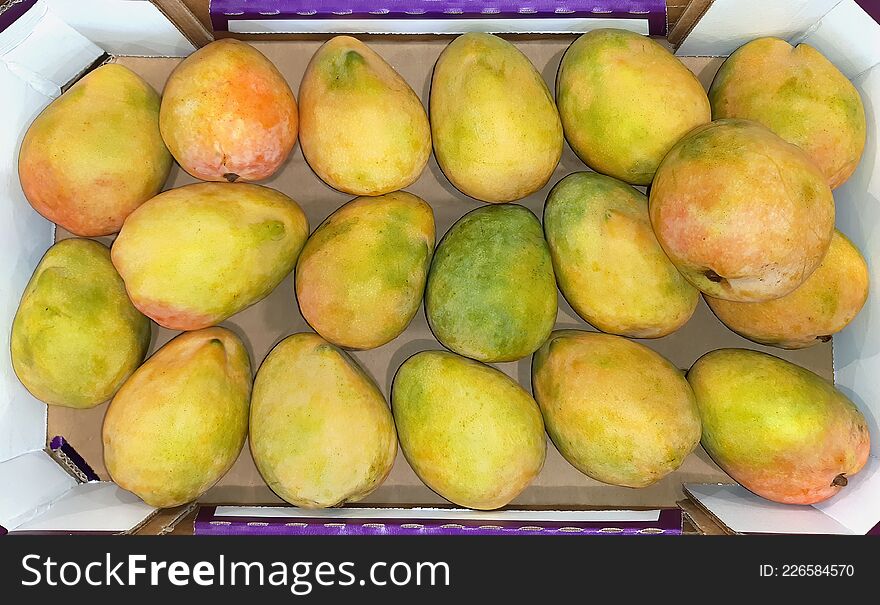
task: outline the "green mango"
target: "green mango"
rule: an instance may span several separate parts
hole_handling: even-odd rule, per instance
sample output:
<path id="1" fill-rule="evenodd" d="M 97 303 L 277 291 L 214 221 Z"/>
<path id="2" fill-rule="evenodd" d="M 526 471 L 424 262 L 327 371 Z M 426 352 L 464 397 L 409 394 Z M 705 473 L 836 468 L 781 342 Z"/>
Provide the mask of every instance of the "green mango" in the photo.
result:
<path id="1" fill-rule="evenodd" d="M 549 336 L 557 316 L 557 292 L 550 253 L 538 219 L 527 208 L 514 204 L 481 207 L 467 214 L 453 225 L 437 247 L 428 277 L 425 300 L 427 318 L 434 334 L 443 345 L 455 352 L 485 362 L 513 361 L 532 354 Z"/>

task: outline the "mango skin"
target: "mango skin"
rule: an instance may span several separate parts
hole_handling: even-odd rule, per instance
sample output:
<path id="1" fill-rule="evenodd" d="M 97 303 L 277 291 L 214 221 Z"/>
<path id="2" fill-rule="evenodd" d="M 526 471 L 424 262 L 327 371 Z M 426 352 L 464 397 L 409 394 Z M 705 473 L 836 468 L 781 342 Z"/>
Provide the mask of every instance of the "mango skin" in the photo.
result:
<path id="1" fill-rule="evenodd" d="M 636 185 L 649 185 L 662 159 L 675 143 L 690 130 L 711 120 L 711 110 L 705 91 L 695 76 L 670 52 L 648 37 L 620 29 L 598 29 L 580 36 L 568 49 L 562 59 L 557 77 L 556 98 L 566 138 L 572 148 L 585 164 L 596 171 Z"/>
<path id="2" fill-rule="evenodd" d="M 249 404 L 252 382 L 250 363 L 247 352 L 237 336 L 224 328 L 215 327 L 181 334 L 153 354 L 126 382 L 113 399 L 105 415 L 102 432 L 105 465 L 115 483 L 156 507 L 173 507 L 195 500 L 212 486 L 230 469 L 242 449 L 247 433 Z"/>
<path id="3" fill-rule="evenodd" d="M 24 292 L 13 322 L 11 336 L 12 366 L 20 381 L 35 397 L 49 404 L 75 408 L 89 408 L 109 399 L 144 360 L 151 338 L 151 322 L 132 305 L 126 294 L 123 282 L 110 261 L 110 251 L 100 243 L 86 239 L 65 239 L 52 246 L 42 258 Z"/>
<path id="4" fill-rule="evenodd" d="M 424 351 L 412 356 L 402 364 L 394 378 L 392 389 L 392 408 L 403 453 L 415 472 L 426 485 L 443 497 L 460 506 L 482 510 L 498 509 L 513 500 L 540 472 L 546 456 L 546 439 L 541 415 L 533 398 L 512 379 L 490 366 L 444 351 Z"/>
<path id="5" fill-rule="evenodd" d="M 644 487 L 652 484 L 678 468 L 700 441 L 701 425 L 694 395 L 682 372 L 662 356 L 645 346 L 618 336 L 575 330 L 557 330 L 533 356 L 532 387 L 550 437 L 565 459 L 583 473 L 599 481 L 625 487 Z"/>
<path id="6" fill-rule="evenodd" d="M 129 217 L 114 243 L 111 252 L 112 262 L 122 277 L 131 300 L 140 311 L 164 327 L 180 330 L 195 330 L 217 324 L 268 295 L 294 267 L 309 232 L 307 218 L 297 203 L 278 191 L 252 184 L 200 183 L 169 190 L 150 200 Z"/>
<path id="7" fill-rule="evenodd" d="M 162 136 L 173 156 L 184 170 L 194 177 L 206 181 L 255 181 L 268 178 L 283 164 L 296 143 L 298 130 L 298 110 L 294 95 L 283 76 L 263 54 L 248 44 L 232 39 L 223 39 L 211 43 L 191 54 L 174 69 L 164 88 L 159 120 Z"/>
<path id="8" fill-rule="evenodd" d="M 529 60 L 513 44 L 491 34 L 467 33 L 453 40 L 440 55 L 433 73 L 430 97 L 430 119 L 435 156 L 443 172 L 453 185 L 465 194 L 485 202 L 498 203 L 521 199 L 535 192 L 547 183 L 560 159 L 563 146 L 562 125 L 551 94 L 541 76 Z"/>
<path id="9" fill-rule="evenodd" d="M 430 328 L 439 342 L 454 352 L 485 362 L 515 361 L 531 354 L 546 340 L 553 328 L 557 313 L 557 293 L 550 252 L 538 219 L 527 209 L 517 204 L 497 206 L 484 206 L 465 215 L 452 226 L 437 247 L 428 277 L 425 296 L 425 309 Z"/>
<path id="10" fill-rule="evenodd" d="M 866 262 L 857 248 L 840 231 L 835 231 L 829 250 L 819 266 L 805 282 L 791 293 L 778 299 L 759 303 L 740 303 L 706 297 L 706 302 L 718 318 L 733 331 L 755 342 L 787 349 L 805 348 L 828 340 L 852 321 L 864 305 L 868 296 L 869 278 Z"/>
<path id="11" fill-rule="evenodd" d="M 675 145 L 663 161 L 652 184 L 649 197 L 649 212 L 657 239 L 671 260 L 688 281 L 708 296 L 742 302 L 762 302 L 786 295 L 803 283 L 818 266 L 828 249 L 834 229 L 834 199 L 823 175 L 801 149 L 786 142 L 761 125 L 747 120 L 723 119 L 695 129 Z"/>
<path id="12" fill-rule="evenodd" d="M 651 226 L 646 196 L 619 180 L 595 173 L 583 172 L 567 176 L 554 186 L 545 203 L 543 224 L 559 288 L 578 315 L 602 331 L 637 338 L 656 338 L 672 333 L 686 323 L 693 313 L 699 300 L 699 293 L 677 270 L 658 243 Z"/>
<path id="13" fill-rule="evenodd" d="M 172 159 L 161 137 L 158 124 L 160 101 L 158 93 L 140 77 L 126 67 L 111 63 L 99 67 L 81 79 L 40 113 L 26 132 L 20 151 L 18 169 L 22 189 L 33 208 L 49 220 L 79 236 L 101 236 L 117 232 L 130 212 L 161 191 L 171 169 Z"/>
<path id="14" fill-rule="evenodd" d="M 846 181 L 855 170 L 860 160 L 866 141 L 866 120 L 864 107 L 857 89 L 829 60 L 811 46 L 803 43 L 793 47 L 786 41 L 776 38 L 759 38 L 739 48 L 722 64 L 708 92 L 714 118 L 742 118 L 759 122 L 787 141 L 803 149 L 819 167 L 832 189 Z"/>
<path id="15" fill-rule="evenodd" d="M 381 392 L 369 376 L 344 352 L 315 334 L 300 333 L 285 338 L 269 354 L 257 372 L 251 406 L 249 441 L 254 460 L 260 473 L 271 489 L 289 503 L 306 508 L 322 508 L 360 500 L 379 486 L 391 470 L 397 451 L 396 431 L 390 410 Z"/>
<path id="16" fill-rule="evenodd" d="M 299 138 L 306 161 L 320 178 L 335 189 L 355 195 L 381 195 L 407 187 L 420 176 L 431 154 L 431 132 L 426 112 L 415 92 L 397 72 L 367 45 L 349 36 L 336 36 L 323 45 L 312 58 L 301 82 L 299 95 L 300 107 Z"/>
<path id="17" fill-rule="evenodd" d="M 409 324 L 421 304 L 435 243 L 434 217 L 431 207 L 420 198 L 405 192 L 397 192 L 373 198 L 357 198 L 341 207 L 316 229 L 306 243 L 297 263 L 295 284 L 297 300 L 304 318 L 320 335 L 338 346 L 354 349 L 369 349 L 383 345 L 400 335 Z"/>
<path id="18" fill-rule="evenodd" d="M 765 353 L 740 349 L 720 349 L 704 355 L 691 367 L 687 377 L 695 393 L 703 426 L 702 445 L 719 466 L 741 485 L 758 495 L 777 502 L 792 504 L 814 504 L 834 496 L 846 483 L 845 478 L 857 473 L 865 464 L 869 455 L 870 439 L 865 418 L 852 402 L 826 380 L 803 368 Z"/>

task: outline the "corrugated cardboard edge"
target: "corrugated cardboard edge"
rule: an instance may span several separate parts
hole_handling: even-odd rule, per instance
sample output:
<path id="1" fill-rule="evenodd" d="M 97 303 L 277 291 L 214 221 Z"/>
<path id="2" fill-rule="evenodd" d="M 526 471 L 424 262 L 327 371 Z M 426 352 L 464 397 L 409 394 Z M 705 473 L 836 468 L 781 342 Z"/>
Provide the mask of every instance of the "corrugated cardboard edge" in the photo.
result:
<path id="1" fill-rule="evenodd" d="M 732 535 L 734 533 L 697 502 L 689 498 L 676 502 L 683 514 L 683 533 L 687 533 L 684 528 L 685 523 L 689 524 L 701 535 Z"/>
<path id="2" fill-rule="evenodd" d="M 128 533 L 134 535 L 169 535 L 192 534 L 193 524 L 198 508 L 198 502 L 193 502 L 186 505 L 165 509 L 161 509 Z M 189 518 L 188 525 L 183 522 Z"/>
<path id="3" fill-rule="evenodd" d="M 197 48 L 201 48 L 214 40 L 212 32 L 199 20 L 182 0 L 150 0 L 169 21 L 179 30 L 181 34 Z"/>
<path id="4" fill-rule="evenodd" d="M 713 0 L 691 0 L 687 7 L 682 13 L 678 20 L 668 33 L 667 38 L 670 44 L 676 49 L 693 29 L 713 3 Z"/>

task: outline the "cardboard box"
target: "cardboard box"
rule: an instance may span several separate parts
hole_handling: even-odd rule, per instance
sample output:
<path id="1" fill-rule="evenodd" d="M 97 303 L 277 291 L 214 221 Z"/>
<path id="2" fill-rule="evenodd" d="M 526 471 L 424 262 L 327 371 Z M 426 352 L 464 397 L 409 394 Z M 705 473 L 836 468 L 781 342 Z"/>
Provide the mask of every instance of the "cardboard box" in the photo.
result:
<path id="1" fill-rule="evenodd" d="M 547 461 L 538 479 L 502 512 L 456 510 L 420 482 L 400 454 L 387 481 L 359 505 L 326 511 L 305 511 L 284 505 L 260 479 L 246 446 L 231 471 L 194 506 L 158 512 L 111 483 L 103 465 L 100 428 L 106 404 L 90 410 L 49 409 L 29 395 L 15 378 L 7 352 L 0 360 L 0 526 L 11 532 L 212 533 L 539 533 L 680 533 L 679 501 L 695 528 L 732 532 L 866 533 L 880 521 L 878 359 L 880 299 L 872 295 L 857 320 L 830 343 L 791 353 L 752 344 L 724 328 L 702 302 L 692 320 L 676 334 L 646 343 L 685 370 L 703 353 L 719 347 L 749 347 L 774 353 L 836 381 L 866 413 L 875 443 L 869 464 L 836 499 L 811 507 L 773 505 L 737 486 L 699 449 L 676 471 L 653 486 L 639 490 L 603 485 L 577 472 L 549 444 Z M 110 60 L 129 66 L 159 90 L 179 59 L 206 42 L 204 3 L 136 0 L 15 0 L 0 16 L 0 104 L 7 121 L 0 133 L 0 278 L 0 348 L 9 351 L 9 328 L 24 286 L 46 248 L 67 234 L 33 212 L 21 192 L 16 170 L 18 147 L 30 121 L 63 89 L 93 65 Z M 564 4 L 588 9 L 557 14 L 553 4 L 483 1 L 483 7 L 542 7 L 543 13 L 488 12 L 440 25 L 419 15 L 338 15 L 307 27 L 278 16 L 310 4 L 301 0 L 259 0 L 266 18 L 233 19 L 237 0 L 217 0 L 210 6 L 214 28 L 236 22 L 261 23 L 268 33 L 246 36 L 279 67 L 295 92 L 312 53 L 334 32 L 393 31 L 402 35 L 366 35 L 367 42 L 394 66 L 426 102 L 433 64 L 455 30 L 516 32 L 515 43 L 534 63 L 552 88 L 560 58 L 575 36 L 548 32 L 579 31 L 609 25 L 607 10 L 630 15 L 610 24 L 655 33 L 665 3 L 652 0 L 616 0 Z M 786 0 L 772 4 L 720 0 L 691 3 L 671 31 L 679 36 L 678 54 L 707 87 L 726 54 L 754 36 L 775 35 L 816 45 L 850 77 L 863 94 L 869 121 L 868 144 L 858 172 L 836 192 L 838 225 L 866 254 L 875 282 L 880 283 L 874 259 L 880 258 L 880 242 L 871 239 L 872 225 L 880 225 L 880 167 L 877 158 L 880 85 L 880 26 L 852 1 Z M 256 368 L 273 345 L 291 333 L 309 330 L 297 309 L 289 276 L 269 297 L 223 323 L 243 337 Z M 328 188 L 307 168 L 298 145 L 285 166 L 264 184 L 288 194 L 303 207 L 313 228 L 350 197 Z M 421 312 L 401 337 L 377 350 L 353 353 L 387 396 L 394 371 L 412 352 L 439 348 Z M 435 210 L 438 238 L 464 213 L 481 205 L 451 187 L 432 159 L 421 178 L 407 190 L 426 199 Z M 520 202 L 540 216 L 548 190 L 565 175 L 587 169 L 567 147 L 552 179 L 544 189 Z M 589 329 L 560 296 L 557 326 Z M 528 388 L 531 359 L 497 366 Z M 175 166 L 166 187 L 194 182 L 190 176 Z M 153 351 L 175 334 L 154 326 Z M 463 3 L 409 1 L 388 6 L 455 6 Z"/>

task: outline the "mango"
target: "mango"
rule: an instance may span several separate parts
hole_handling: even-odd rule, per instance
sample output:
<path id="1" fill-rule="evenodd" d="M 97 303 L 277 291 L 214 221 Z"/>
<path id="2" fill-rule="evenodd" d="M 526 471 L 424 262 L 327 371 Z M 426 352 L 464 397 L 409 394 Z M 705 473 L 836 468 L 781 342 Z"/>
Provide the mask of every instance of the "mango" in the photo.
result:
<path id="1" fill-rule="evenodd" d="M 303 317 L 322 337 L 339 346 L 354 349 L 370 349 L 390 342 L 407 327 L 420 306 L 433 253 L 435 237 L 433 210 L 424 200 L 405 192 L 397 192 L 373 198 L 365 197 L 357 198 L 342 206 L 320 225 L 307 241 L 297 262 L 295 278 L 296 295 Z"/>
<path id="2" fill-rule="evenodd" d="M 391 470 L 397 451 L 396 431 L 388 404 L 373 380 L 344 352 L 315 334 L 300 333 L 285 338 L 266 357 L 255 378 L 250 419 L 249 444 L 258 470 L 271 489 L 288 503 L 307 508 L 322 508 L 360 500 L 379 486 Z"/>
<path id="3" fill-rule="evenodd" d="M 117 232 L 125 219 L 135 208 L 161 191 L 171 169 L 172 159 L 162 140 L 159 129 L 160 96 L 152 87 L 128 68 L 112 63 L 99 67 L 86 75 L 41 112 L 27 130 L 20 149 L 18 169 L 22 189 L 33 208 L 46 218 L 74 234 L 82 236 L 101 236 Z"/>
<path id="4" fill-rule="evenodd" d="M 723 119 L 695 129 L 675 145 L 659 167 L 649 195 L 649 212 L 657 239 L 673 263 L 693 285 L 709 296 L 740 302 L 760 302 L 775 299 L 790 293 L 807 279 L 819 265 L 829 247 L 834 229 L 834 202 L 831 191 L 822 173 L 800 148 L 786 142 L 758 123 L 745 120 Z"/>
<path id="5" fill-rule="evenodd" d="M 465 215 L 452 226 L 437 247 L 428 277 L 425 296 L 426 315 L 431 329 L 439 342 L 454 352 L 485 362 L 515 361 L 531 354 L 547 339 L 554 325 L 557 313 L 557 295 L 551 257 L 538 220 L 529 210 L 518 204 L 481 207 Z"/>
<path id="6" fill-rule="evenodd" d="M 521 199 L 535 192 L 547 183 L 560 159 L 563 146 L 562 125 L 552 97 L 542 77 L 529 60 L 513 44 L 491 34 L 469 33 L 454 39 L 442 52 L 434 68 L 430 96 L 430 120 L 435 156 L 442 171 L 454 186 L 467 195 L 482 201 L 496 203 Z"/>
<path id="7" fill-rule="evenodd" d="M 26 287 L 12 324 L 11 341 L 12 366 L 20 381 L 34 396 L 48 404 L 77 408 L 89 408 L 109 399 L 142 362 L 149 346 L 151 334 L 150 321 L 132 305 L 126 294 L 123 282 L 110 261 L 110 251 L 100 243 L 86 239 L 66 239 L 52 246 L 43 257 Z"/>
<path id="8" fill-rule="evenodd" d="M 740 349 L 720 349 L 704 355 L 691 367 L 687 377 L 694 390 L 703 426 L 702 445 L 716 463 L 741 485 L 758 495 L 776 502 L 792 504 L 813 504 L 830 498 L 847 485 L 848 479 L 863 467 L 869 455 L 870 439 L 865 418 L 852 402 L 828 381 L 804 368 L 765 353 Z"/>
<path id="9" fill-rule="evenodd" d="M 840 231 L 835 231 L 828 251 L 819 266 L 805 282 L 791 293 L 778 299 L 756 303 L 741 303 L 706 297 L 706 302 L 718 318 L 733 331 L 755 342 L 787 349 L 805 348 L 828 340 L 852 321 L 862 308 L 868 296 L 869 277 L 866 262 L 857 248 Z"/>
<path id="10" fill-rule="evenodd" d="M 194 330 L 217 324 L 268 295 L 292 270 L 308 235 L 308 222 L 301 208 L 283 193 L 253 184 L 200 183 L 169 190 L 150 200 L 129 217 L 113 245 L 111 255 L 113 263 L 125 282 L 127 292 L 136 307 L 163 327 L 179 330 Z"/>
<path id="11" fill-rule="evenodd" d="M 426 485 L 443 497 L 460 506 L 483 510 L 499 509 L 515 498 L 539 473 L 545 460 L 546 442 L 542 418 L 534 399 L 511 378 L 490 366 L 444 351 L 423 351 L 407 359 L 398 370 L 392 385 L 392 408 L 403 453 L 415 472 Z"/>
<path id="12" fill-rule="evenodd" d="M 682 372 L 666 359 L 648 347 L 621 337 L 577 330 L 557 330 L 533 356 L 532 387 L 550 437 L 564 458 L 581 472 L 599 481 L 625 487 L 644 487 L 652 484 L 678 468 L 700 441 L 701 425 L 694 395 Z"/>
<path id="13" fill-rule="evenodd" d="M 362 42 L 348 36 L 337 36 L 322 45 L 312 58 L 302 79 L 299 95 L 300 107 L 299 138 L 305 159 L 317 175 L 332 188 L 355 195 L 381 195 L 407 187 L 419 177 L 427 163 L 431 152 L 431 138 L 429 122 L 425 110 L 416 94 L 403 78 L 378 54 Z"/>
<path id="14" fill-rule="evenodd" d="M 711 120 L 711 110 L 705 91 L 695 76 L 670 52 L 649 37 L 618 29 L 598 29 L 580 36 L 568 49 L 562 59 L 557 76 L 556 97 L 566 139 L 579 158 L 593 170 L 636 185 L 650 184 L 660 162 L 676 142 L 690 130 Z"/>
<path id="15" fill-rule="evenodd" d="M 673 332 L 686 323 L 693 313 L 699 300 L 699 293 L 677 270 L 658 243 L 651 226 L 646 196 L 621 181 L 595 173 L 581 172 L 564 177 L 551 191 L 544 207 L 544 228 L 559 288 L 577 314 L 602 331 L 637 338 L 656 338 Z"/>
<path id="16" fill-rule="evenodd" d="M 181 334 L 153 354 L 125 383 L 113 399 L 105 415 L 102 432 L 105 465 L 114 482 L 156 508 L 177 506 L 197 499 L 220 479 L 236 461 L 247 435 L 248 412 L 252 381 L 248 354 L 239 338 L 227 329 L 216 327 Z"/>
<path id="17" fill-rule="evenodd" d="M 296 143 L 298 130 L 298 110 L 294 95 L 283 76 L 267 57 L 251 45 L 229 38 L 210 43 L 180 62 L 171 74 L 164 88 L 159 121 L 162 137 L 174 157 L 183 169 L 195 178 L 207 181 L 255 181 L 268 178 L 283 164 Z"/>
<path id="18" fill-rule="evenodd" d="M 818 166 L 832 189 L 846 181 L 855 170 L 860 160 L 866 142 L 866 118 L 863 104 L 856 87 L 825 56 L 806 43 L 793 47 L 785 40 L 769 37 L 754 40 L 737 49 L 721 66 L 709 90 L 713 118 L 741 118 L 759 122 L 787 141 L 801 147 Z"/>

